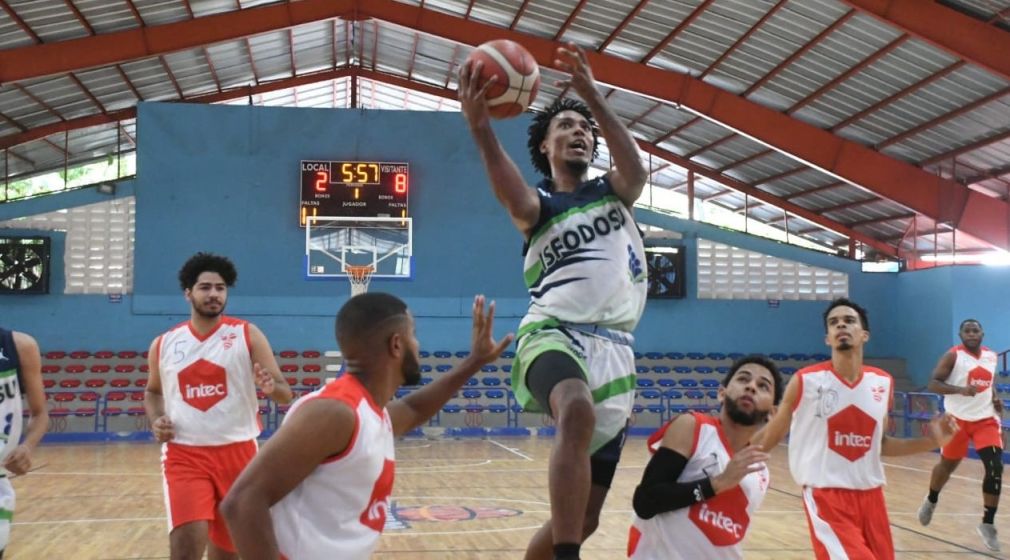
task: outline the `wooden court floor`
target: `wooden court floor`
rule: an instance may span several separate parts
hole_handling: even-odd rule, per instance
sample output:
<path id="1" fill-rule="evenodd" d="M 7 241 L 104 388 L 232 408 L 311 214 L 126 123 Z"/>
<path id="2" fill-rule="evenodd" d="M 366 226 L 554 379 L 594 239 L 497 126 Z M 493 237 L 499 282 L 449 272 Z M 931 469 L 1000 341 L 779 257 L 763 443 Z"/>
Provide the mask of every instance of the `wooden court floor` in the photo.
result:
<path id="1" fill-rule="evenodd" d="M 546 473 L 551 440 L 532 438 L 484 439 L 406 439 L 397 444 L 398 463 L 393 512 L 374 558 L 414 560 L 473 559 L 484 560 L 519 559 L 531 534 L 548 516 Z M 34 461 L 47 466 L 13 481 L 18 497 L 10 544 L 6 559 L 107 559 L 168 558 L 168 549 L 157 445 L 132 443 L 97 445 L 52 445 L 40 447 Z M 923 529 L 914 514 L 925 492 L 934 453 L 888 461 L 886 493 L 898 559 L 1000 558 L 984 553 L 974 529 L 981 517 L 980 464 L 966 460 L 943 493 L 932 526 Z M 804 559 L 812 556 L 798 489 L 789 476 L 784 446 L 773 455 L 771 488 L 744 542 L 746 559 Z M 643 438 L 631 438 L 628 444 L 597 533 L 584 544 L 584 560 L 624 558 L 632 493 L 647 460 Z M 1004 550 L 1010 550 L 1010 512 L 1006 508 L 996 516 Z"/>

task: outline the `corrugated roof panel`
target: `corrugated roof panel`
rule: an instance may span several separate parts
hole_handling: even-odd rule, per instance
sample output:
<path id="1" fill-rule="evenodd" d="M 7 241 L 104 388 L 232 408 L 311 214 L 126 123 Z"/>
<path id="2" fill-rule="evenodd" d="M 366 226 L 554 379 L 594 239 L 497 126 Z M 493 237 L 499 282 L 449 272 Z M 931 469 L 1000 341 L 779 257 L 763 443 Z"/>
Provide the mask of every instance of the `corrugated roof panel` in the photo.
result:
<path id="1" fill-rule="evenodd" d="M 998 17 L 999 12 L 1004 12 L 1010 9 L 1010 0 L 942 0 L 941 3 L 956 6 L 965 11 L 973 13 L 982 18 L 989 20 Z M 1004 22 L 1010 22 L 1010 13 L 1001 17 Z"/>
<path id="2" fill-rule="evenodd" d="M 75 75 L 84 85 L 102 104 L 106 111 L 112 111 L 129 107 L 135 105 L 137 100 L 114 67 L 104 67 L 78 72 Z"/>
<path id="3" fill-rule="evenodd" d="M 178 99 L 179 95 L 169 78 L 164 66 L 158 58 L 150 58 L 121 64 L 124 71 L 138 90 L 143 96 L 145 101 L 153 101 L 173 99 Z"/>
<path id="4" fill-rule="evenodd" d="M 78 86 L 65 75 L 42 83 L 38 83 L 26 88 L 37 98 L 53 109 L 64 119 L 69 119 L 86 115 L 97 112 L 97 109 Z"/>
<path id="5" fill-rule="evenodd" d="M 287 31 L 278 31 L 254 36 L 248 39 L 259 81 L 269 81 L 293 76 L 290 61 L 290 48 L 288 35 Z"/>
<path id="6" fill-rule="evenodd" d="M 5 49 L 34 45 L 34 40 L 25 31 L 20 28 L 14 20 L 5 14 L 0 20 L 0 48 Z M 26 0 L 20 0 L 20 2 L 10 2 L 10 6 L 17 6 L 18 3 L 24 4 Z"/>
<path id="7" fill-rule="evenodd" d="M 146 26 L 156 25 L 182 21 L 190 19 L 182 0 L 133 0 L 134 4 L 141 16 Z"/>
<path id="8" fill-rule="evenodd" d="M 572 23 L 562 40 L 575 40 L 581 44 L 582 40 L 590 38 L 599 38 L 591 44 L 597 47 L 602 44 L 603 38 L 607 37 L 634 8 L 634 4 L 630 2 L 623 3 L 609 2 L 588 2 Z M 518 28 L 522 29 L 522 20 Z"/>
<path id="9" fill-rule="evenodd" d="M 466 57 L 462 52 L 462 48 L 455 50 L 452 44 L 445 41 L 433 39 L 429 36 L 421 35 L 415 54 L 411 78 L 441 87 L 457 81 L 458 69 Z M 455 62 L 450 67 L 450 62 L 453 57 L 454 49 L 456 53 Z"/>
<path id="10" fill-rule="evenodd" d="M 950 151 L 953 146 L 965 145 L 990 136 L 993 130 L 1010 128 L 1010 94 L 1002 99 L 1004 100 L 987 104 L 976 110 L 939 124 L 901 142 L 900 146 L 918 155 L 912 157 L 912 161 L 920 161 Z"/>
<path id="11" fill-rule="evenodd" d="M 485 0 L 481 2 L 474 3 L 470 13 L 470 19 L 487 23 L 501 27 L 508 27 L 514 18 L 518 3 L 499 0 Z M 442 2 L 443 5 L 451 5 L 454 7 L 449 11 L 455 15 L 462 16 L 467 10 L 468 2 L 452 1 L 454 2 Z M 425 2 L 425 7 L 429 6 L 429 2 Z"/>
<path id="12" fill-rule="evenodd" d="M 18 88 L 12 85 L 0 86 L 0 106 L 4 115 L 16 121 L 23 126 L 29 128 L 57 120 L 59 119 L 47 111 Z M 6 125 L 6 121 L 0 120 Z"/>
<path id="13" fill-rule="evenodd" d="M 252 68 L 249 63 L 249 57 L 243 40 L 237 40 L 213 45 L 206 47 L 207 55 L 214 68 L 223 89 L 229 89 L 233 87 L 247 85 L 254 83 Z"/>
<path id="14" fill-rule="evenodd" d="M 576 7 L 577 0 L 539 0 L 535 2 L 530 2 L 515 28 L 522 32 L 540 36 L 552 37 Z M 510 25 L 522 2 L 510 1 L 488 1 L 483 3 L 488 9 L 495 8 L 504 14 L 512 15 L 506 26 Z M 567 39 L 577 41 L 580 37 L 573 33 Z"/>
<path id="15" fill-rule="evenodd" d="M 755 23 L 766 13 L 770 6 L 765 3 L 737 0 L 718 0 L 709 6 L 699 17 L 668 45 L 659 56 L 670 58 L 678 65 L 691 68 L 698 73 L 703 72 Z"/>
<path id="16" fill-rule="evenodd" d="M 196 49 L 172 53 L 164 56 L 165 61 L 186 97 L 217 91 L 212 75 L 201 49 Z"/>
<path id="17" fill-rule="evenodd" d="M 321 21 L 295 27 L 289 30 L 293 35 L 296 70 L 298 74 L 314 72 L 334 67 L 335 63 L 333 55 L 334 45 L 333 23 L 329 21 Z"/>
<path id="18" fill-rule="evenodd" d="M 110 2 L 106 0 L 74 0 L 74 4 L 97 33 L 109 33 L 138 27 L 138 23 L 125 2 Z"/>
<path id="19" fill-rule="evenodd" d="M 8 4 L 31 29 L 34 33 L 41 38 L 43 43 L 48 43 L 88 36 L 87 32 L 63 2 L 48 2 L 36 0 L 8 1 Z M 11 19 L 5 11 L 2 19 Z"/>
<path id="20" fill-rule="evenodd" d="M 665 2 L 649 2 L 614 41 L 614 47 L 630 55 L 634 53 L 633 59 L 637 61 L 653 50 L 667 35 L 690 15 L 700 5 L 700 0 L 677 0 Z M 667 56 L 660 53 L 649 61 L 649 65 L 680 71 L 691 69 L 699 71 L 698 64 L 685 65 L 683 60 L 672 51 Z"/>

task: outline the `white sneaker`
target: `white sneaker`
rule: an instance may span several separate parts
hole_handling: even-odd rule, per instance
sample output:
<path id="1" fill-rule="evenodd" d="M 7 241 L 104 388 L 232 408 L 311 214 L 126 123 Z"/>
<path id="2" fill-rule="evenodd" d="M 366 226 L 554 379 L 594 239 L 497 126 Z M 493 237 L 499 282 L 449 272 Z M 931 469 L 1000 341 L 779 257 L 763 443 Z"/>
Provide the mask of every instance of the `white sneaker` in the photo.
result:
<path id="1" fill-rule="evenodd" d="M 1000 552 L 1000 546 L 998 540 L 998 532 L 994 525 L 989 523 L 982 523 L 977 526 L 977 532 L 982 538 L 983 544 L 991 551 L 996 552 Z"/>
<path id="2" fill-rule="evenodd" d="M 926 497 L 918 510 L 918 519 L 921 525 L 926 526 L 930 524 L 933 514 L 937 504 L 929 501 Z"/>

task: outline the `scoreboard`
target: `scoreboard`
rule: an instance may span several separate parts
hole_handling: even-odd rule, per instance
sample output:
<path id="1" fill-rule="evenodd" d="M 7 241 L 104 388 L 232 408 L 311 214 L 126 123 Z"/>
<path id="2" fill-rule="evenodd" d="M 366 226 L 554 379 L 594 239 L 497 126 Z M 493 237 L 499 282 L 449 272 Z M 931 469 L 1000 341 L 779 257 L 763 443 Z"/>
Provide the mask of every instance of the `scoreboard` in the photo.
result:
<path id="1" fill-rule="evenodd" d="M 307 216 L 362 217 L 408 217 L 409 183 L 409 163 L 361 161 L 304 161 L 300 161 L 301 189 L 299 224 L 304 227 Z"/>

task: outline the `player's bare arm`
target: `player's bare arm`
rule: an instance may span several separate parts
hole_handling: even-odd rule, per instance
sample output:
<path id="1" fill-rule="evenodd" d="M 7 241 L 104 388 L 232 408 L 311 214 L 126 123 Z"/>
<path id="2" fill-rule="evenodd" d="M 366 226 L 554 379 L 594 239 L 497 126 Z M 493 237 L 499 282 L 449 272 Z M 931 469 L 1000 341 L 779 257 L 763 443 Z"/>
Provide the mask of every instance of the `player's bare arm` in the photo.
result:
<path id="1" fill-rule="evenodd" d="M 144 395 L 144 406 L 156 441 L 163 443 L 174 438 L 174 428 L 170 419 L 166 414 L 161 383 L 159 361 L 160 361 L 159 350 L 161 337 L 157 337 L 150 345 L 148 353 L 148 379 Z"/>
<path id="2" fill-rule="evenodd" d="M 932 376 L 926 388 L 931 392 L 944 395 L 949 394 L 972 396 L 977 393 L 977 389 L 972 386 L 958 386 L 945 383 L 951 374 L 956 361 L 956 354 L 953 352 L 947 352 L 941 357 L 933 371 Z"/>
<path id="3" fill-rule="evenodd" d="M 256 384 L 268 397 L 280 404 L 287 404 L 293 400 L 293 392 L 281 373 L 268 340 L 258 327 L 250 323 L 249 328 L 251 355 L 254 366 L 254 372 Z"/>
<path id="4" fill-rule="evenodd" d="M 780 403 L 777 407 L 776 411 L 767 424 L 755 433 L 751 440 L 753 445 L 767 453 L 771 452 L 789 432 L 793 413 L 800 397 L 800 382 L 798 376 L 793 376 L 787 385 Z"/>
<path id="5" fill-rule="evenodd" d="M 484 365 L 496 359 L 511 343 L 514 336 L 510 333 L 497 342 L 493 337 L 495 303 L 491 302 L 485 315 L 485 297 L 479 294 L 474 300 L 472 308 L 473 319 L 471 352 L 463 361 L 448 372 L 431 383 L 401 399 L 388 403 L 387 410 L 391 419 L 393 431 L 396 435 L 401 435 L 424 423 L 436 413 L 455 393 L 466 381 Z"/>
<path id="6" fill-rule="evenodd" d="M 41 357 L 38 345 L 34 338 L 22 332 L 13 332 L 13 338 L 20 361 L 21 372 L 22 392 L 26 397 L 30 415 L 23 442 L 9 454 L 4 463 L 4 468 L 17 475 L 25 474 L 31 468 L 33 451 L 48 429 L 48 415 L 41 372 Z"/>
<path id="7" fill-rule="evenodd" d="M 608 176 L 615 192 L 626 206 L 631 207 L 640 196 L 648 179 L 648 173 L 642 163 L 636 141 L 630 132 L 606 101 L 597 88 L 584 50 L 572 43 L 568 43 L 566 47 L 562 47 L 557 50 L 555 66 L 571 75 L 570 79 L 558 82 L 560 86 L 570 86 L 586 103 L 596 120 L 602 135 L 606 141 L 614 166 Z"/>
<path id="8" fill-rule="evenodd" d="M 881 454 L 885 456 L 900 456 L 930 451 L 941 447 L 947 444 L 958 430 L 956 419 L 951 414 L 945 414 L 934 417 L 929 423 L 928 427 L 929 435 L 915 438 L 897 438 L 884 435 L 881 444 Z"/>
<path id="9" fill-rule="evenodd" d="M 489 177 L 495 195 L 508 212 L 516 227 L 526 238 L 539 218 L 540 204 L 536 191 L 527 185 L 518 168 L 502 147 L 491 127 L 487 103 L 485 95 L 492 82 L 491 79 L 482 86 L 478 83 L 482 63 L 466 64 L 460 67 L 458 96 L 463 114 L 468 124 Z"/>
<path id="10" fill-rule="evenodd" d="M 239 553 L 244 560 L 277 560 L 280 556 L 269 509 L 295 488 L 324 460 L 345 450 L 357 428 L 355 414 L 347 404 L 329 399 L 317 398 L 300 405 L 296 414 L 291 415 L 261 449 L 235 482 L 221 505 L 221 510 Z"/>

